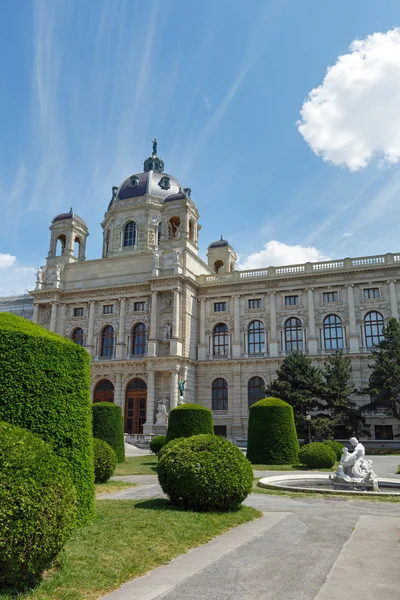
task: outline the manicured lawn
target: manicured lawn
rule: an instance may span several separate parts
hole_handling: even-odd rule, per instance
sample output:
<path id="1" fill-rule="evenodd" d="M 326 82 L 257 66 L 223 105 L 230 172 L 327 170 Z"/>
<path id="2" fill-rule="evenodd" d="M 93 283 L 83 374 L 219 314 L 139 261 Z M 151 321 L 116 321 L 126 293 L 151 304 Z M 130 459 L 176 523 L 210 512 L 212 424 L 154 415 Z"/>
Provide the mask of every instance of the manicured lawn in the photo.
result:
<path id="1" fill-rule="evenodd" d="M 154 455 L 144 455 L 146 456 L 127 457 L 125 463 L 119 463 L 116 468 L 113 474 L 114 476 L 137 475 L 155 475 L 158 461 L 157 457 Z"/>
<path id="2" fill-rule="evenodd" d="M 266 471 L 326 471 L 335 471 L 339 463 L 338 462 L 330 469 L 310 469 L 301 464 L 293 465 L 284 464 L 282 465 L 275 465 L 253 464 L 252 466 L 253 470 Z"/>
<path id="3" fill-rule="evenodd" d="M 215 513 L 198 513 L 182 510 L 171 506 L 166 500 L 156 499 L 143 501 L 121 501 L 103 500 L 97 502 L 97 517 L 92 525 L 76 530 L 64 550 L 60 553 L 57 567 L 49 573 L 41 585 L 32 592 L 19 597 L 19 600 L 93 600 L 116 588 L 125 582 L 169 561 L 189 549 L 205 543 L 215 536 L 236 526 L 259 517 L 262 513 L 250 507 L 243 506 L 235 512 Z M 0 600 L 11 600 L 11 596 L 0 595 Z"/>
<path id="4" fill-rule="evenodd" d="M 95 489 L 96 495 L 115 492 L 123 490 L 121 489 L 134 487 L 138 484 L 133 483 L 129 483 L 121 481 L 116 481 L 110 480 L 103 484 L 95 484 Z"/>

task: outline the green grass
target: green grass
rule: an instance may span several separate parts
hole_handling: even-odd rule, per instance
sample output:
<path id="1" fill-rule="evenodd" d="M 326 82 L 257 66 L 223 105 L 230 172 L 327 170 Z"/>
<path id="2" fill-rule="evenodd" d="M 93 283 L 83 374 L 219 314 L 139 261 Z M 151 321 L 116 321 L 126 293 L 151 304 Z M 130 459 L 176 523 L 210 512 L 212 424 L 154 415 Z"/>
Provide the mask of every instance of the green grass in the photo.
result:
<path id="1" fill-rule="evenodd" d="M 259 517 L 262 513 L 250 507 L 242 506 L 237 511 L 218 513 L 198 513 L 182 510 L 169 504 L 165 499 L 133 501 L 102 500 L 96 503 L 97 515 L 93 524 L 76 530 L 58 558 L 58 564 L 35 590 L 18 598 L 22 600 L 93 600 L 118 587 L 124 582 L 139 576 L 185 552 L 189 549 L 205 543 L 214 537 L 236 526 Z M 11 600 L 11 596 L 0 595 L 0 600 Z"/>
<path id="2" fill-rule="evenodd" d="M 330 472 L 336 470 L 339 463 L 337 461 L 332 468 L 328 469 L 310 469 L 304 465 L 298 464 L 291 465 L 289 464 L 278 465 L 252 464 L 253 470 L 266 471 L 322 471 L 320 472 L 326 471 Z"/>
<path id="3" fill-rule="evenodd" d="M 121 489 L 134 487 L 138 484 L 134 483 L 130 483 L 119 481 L 109 480 L 108 482 L 101 484 L 95 484 L 95 491 L 96 495 L 115 492 L 123 490 Z"/>
<path id="4" fill-rule="evenodd" d="M 157 457 L 154 455 L 145 455 L 143 456 L 131 457 L 127 457 L 125 463 L 119 463 L 116 468 L 113 474 L 114 476 L 137 475 L 155 475 L 158 461 Z"/>

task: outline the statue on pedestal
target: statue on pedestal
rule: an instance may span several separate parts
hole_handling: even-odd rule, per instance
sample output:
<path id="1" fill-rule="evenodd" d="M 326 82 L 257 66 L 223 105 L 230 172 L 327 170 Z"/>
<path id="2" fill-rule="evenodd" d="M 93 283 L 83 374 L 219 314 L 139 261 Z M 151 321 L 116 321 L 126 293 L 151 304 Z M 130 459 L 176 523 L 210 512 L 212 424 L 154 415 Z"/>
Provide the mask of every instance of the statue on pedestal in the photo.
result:
<path id="1" fill-rule="evenodd" d="M 337 471 L 330 475 L 330 479 L 333 484 L 339 487 L 343 487 L 356 489 L 365 488 L 372 488 L 373 491 L 379 491 L 377 478 L 372 468 L 372 460 L 365 460 L 365 448 L 355 437 L 351 437 L 350 442 L 354 448 L 353 452 L 349 452 L 347 448 L 343 448 L 342 456 Z"/>
<path id="2" fill-rule="evenodd" d="M 178 381 L 179 398 L 178 405 L 180 405 L 184 404 L 184 388 L 187 380 L 183 381 Z"/>

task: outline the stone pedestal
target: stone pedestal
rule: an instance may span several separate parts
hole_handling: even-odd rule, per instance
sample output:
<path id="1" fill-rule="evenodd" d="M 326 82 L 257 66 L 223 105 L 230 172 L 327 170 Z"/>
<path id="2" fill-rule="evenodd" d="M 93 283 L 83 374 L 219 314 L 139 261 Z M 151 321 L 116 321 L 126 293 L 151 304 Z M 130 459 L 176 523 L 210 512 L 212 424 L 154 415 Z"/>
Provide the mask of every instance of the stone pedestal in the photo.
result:
<path id="1" fill-rule="evenodd" d="M 168 415 L 166 414 L 157 414 L 156 417 L 156 422 L 154 426 L 154 433 L 157 435 L 166 435 L 168 424 Z"/>

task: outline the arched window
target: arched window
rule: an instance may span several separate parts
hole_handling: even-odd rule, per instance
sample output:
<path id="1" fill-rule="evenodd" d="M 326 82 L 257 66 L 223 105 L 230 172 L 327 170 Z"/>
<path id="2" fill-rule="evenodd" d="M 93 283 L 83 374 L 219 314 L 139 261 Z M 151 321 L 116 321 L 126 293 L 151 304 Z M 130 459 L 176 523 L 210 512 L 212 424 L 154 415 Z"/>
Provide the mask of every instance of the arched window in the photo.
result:
<path id="1" fill-rule="evenodd" d="M 72 334 L 72 341 L 77 344 L 81 346 L 84 346 L 84 333 L 83 329 L 78 327 L 79 328 L 74 329 L 73 333 Z"/>
<path id="2" fill-rule="evenodd" d="M 323 333 L 325 349 L 328 350 L 332 350 L 343 349 L 344 345 L 343 340 L 343 334 L 342 321 L 340 317 L 336 315 L 332 314 L 326 317 L 323 322 Z"/>
<path id="3" fill-rule="evenodd" d="M 223 271 L 224 263 L 222 260 L 217 260 L 216 262 L 215 260 L 214 267 L 215 271 L 218 275 L 218 272 Z"/>
<path id="4" fill-rule="evenodd" d="M 285 348 L 286 352 L 297 351 L 303 349 L 303 337 L 302 324 L 299 318 L 292 317 L 287 320 L 285 324 Z"/>
<path id="5" fill-rule="evenodd" d="M 256 376 L 251 378 L 248 383 L 248 407 L 252 406 L 256 402 L 264 398 L 265 397 L 264 388 L 265 384 L 264 380 L 260 377 Z"/>
<path id="6" fill-rule="evenodd" d="M 124 235 L 123 246 L 125 247 L 130 246 L 134 246 L 136 242 L 136 223 L 133 221 L 129 221 L 125 226 L 124 231 Z"/>
<path id="7" fill-rule="evenodd" d="M 169 224 L 169 238 L 171 239 L 177 237 L 178 237 L 179 228 L 181 222 L 179 217 L 178 216 L 174 216 L 170 219 Z"/>
<path id="8" fill-rule="evenodd" d="M 93 401 L 94 403 L 103 401 L 112 402 L 114 401 L 114 388 L 113 383 L 106 379 L 103 379 L 97 383 L 94 390 Z"/>
<path id="9" fill-rule="evenodd" d="M 190 218 L 189 223 L 189 240 L 194 241 L 194 227 L 193 222 Z"/>
<path id="10" fill-rule="evenodd" d="M 105 238 L 105 255 L 107 255 L 109 251 L 110 237 L 110 230 L 107 230 Z"/>
<path id="11" fill-rule="evenodd" d="M 59 236 L 56 243 L 56 256 L 60 256 L 64 254 L 66 243 L 66 238 L 64 234 L 63 234 Z"/>
<path id="12" fill-rule="evenodd" d="M 157 245 L 159 245 L 161 240 L 161 221 L 158 225 L 157 240 Z"/>
<path id="13" fill-rule="evenodd" d="M 364 319 L 365 335 L 365 341 L 367 348 L 371 348 L 379 343 L 383 338 L 382 329 L 383 331 L 384 320 L 382 315 L 379 312 L 373 311 L 367 314 Z"/>
<path id="14" fill-rule="evenodd" d="M 257 354 L 265 352 L 265 337 L 264 326 L 262 322 L 258 320 L 251 322 L 248 328 L 248 354 Z"/>
<path id="15" fill-rule="evenodd" d="M 228 329 L 227 325 L 223 323 L 220 323 L 215 326 L 213 334 L 213 355 L 216 356 L 223 355 L 227 355 L 229 350 L 229 340 Z"/>
<path id="16" fill-rule="evenodd" d="M 81 243 L 79 237 L 76 237 L 74 241 L 74 256 L 78 258 L 80 257 L 80 253 Z"/>
<path id="17" fill-rule="evenodd" d="M 132 355 L 144 355 L 146 352 L 146 331 L 144 323 L 139 323 L 134 326 L 132 333 Z"/>
<path id="18" fill-rule="evenodd" d="M 105 357 L 112 357 L 114 349 L 114 331 L 112 326 L 108 325 L 102 330 L 101 337 L 101 347 L 100 356 Z"/>
<path id="19" fill-rule="evenodd" d="M 222 378 L 218 378 L 213 381 L 212 386 L 212 410 L 219 410 L 228 411 L 228 386 L 226 380 Z"/>

